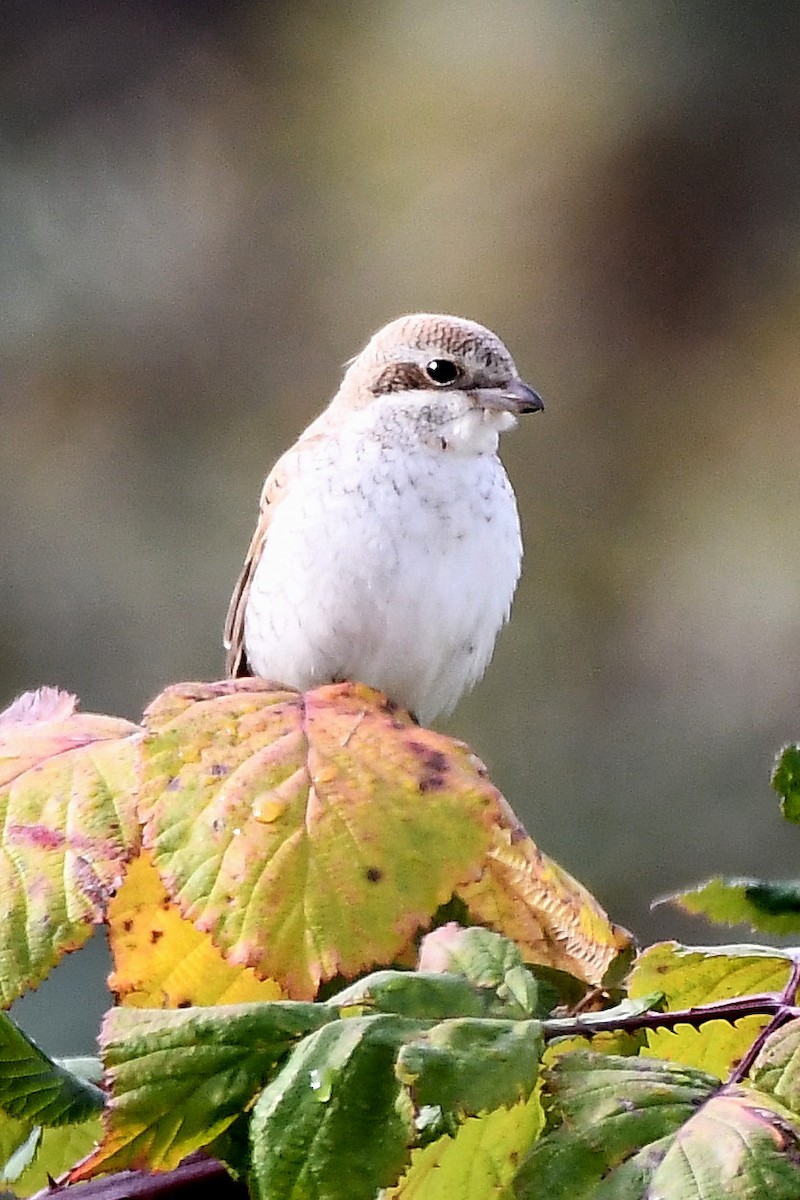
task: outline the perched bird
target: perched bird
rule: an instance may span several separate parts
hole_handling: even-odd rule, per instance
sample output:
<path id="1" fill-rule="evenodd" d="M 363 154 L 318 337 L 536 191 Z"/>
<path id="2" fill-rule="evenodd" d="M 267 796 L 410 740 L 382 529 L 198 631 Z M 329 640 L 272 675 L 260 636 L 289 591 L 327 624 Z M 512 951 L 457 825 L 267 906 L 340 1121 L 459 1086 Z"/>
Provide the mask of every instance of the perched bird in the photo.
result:
<path id="1" fill-rule="evenodd" d="M 303 690 L 326 683 L 353 679 L 379 689 L 425 724 L 454 708 L 460 697 L 484 675 L 500 626 L 507 620 L 520 569 L 522 549 L 516 499 L 497 452 L 499 434 L 515 426 L 518 414 L 542 410 L 542 399 L 520 378 L 510 353 L 495 334 L 475 322 L 447 315 L 418 314 L 401 317 L 382 328 L 350 363 L 334 400 L 276 463 L 264 485 L 256 529 L 230 604 L 224 632 L 229 676 L 255 674 Z"/>

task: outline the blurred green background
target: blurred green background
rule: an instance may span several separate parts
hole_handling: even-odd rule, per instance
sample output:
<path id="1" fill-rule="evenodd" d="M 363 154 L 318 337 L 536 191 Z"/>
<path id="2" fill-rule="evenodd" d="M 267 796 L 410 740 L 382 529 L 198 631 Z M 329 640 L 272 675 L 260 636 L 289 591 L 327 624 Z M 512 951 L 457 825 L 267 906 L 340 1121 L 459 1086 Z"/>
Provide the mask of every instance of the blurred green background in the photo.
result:
<path id="1" fill-rule="evenodd" d="M 586 883 L 615 917 L 645 939 L 677 935 L 697 942 L 727 936 L 648 905 L 652 897 L 720 871 L 796 875 L 800 836 L 782 823 L 767 780 L 774 751 L 799 732 L 800 524 L 798 517 L 800 249 L 800 11 L 796 6 L 655 0 L 294 3 L 10 0 L 0 10 L 2 382 L 0 390 L 0 701 L 45 682 L 77 691 L 85 708 L 134 717 L 167 682 L 221 675 L 220 625 L 252 528 L 263 474 L 337 387 L 342 365 L 385 320 L 413 309 L 454 311 L 496 328 L 549 408 L 504 440 L 504 456 L 519 498 L 528 556 L 513 615 L 486 679 L 446 726 L 474 745 L 540 845 Z M 51 1050 L 88 1048 L 102 1010 L 103 946 L 97 940 L 18 1007 L 21 1020 Z"/>

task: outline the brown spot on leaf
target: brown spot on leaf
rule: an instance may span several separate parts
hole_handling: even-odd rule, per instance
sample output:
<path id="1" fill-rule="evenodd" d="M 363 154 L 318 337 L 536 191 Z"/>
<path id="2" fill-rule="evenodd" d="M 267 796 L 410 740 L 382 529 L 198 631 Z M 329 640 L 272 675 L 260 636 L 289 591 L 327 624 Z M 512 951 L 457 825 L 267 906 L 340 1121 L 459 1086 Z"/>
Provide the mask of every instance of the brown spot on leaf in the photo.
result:
<path id="1" fill-rule="evenodd" d="M 183 999 L 178 1001 L 176 1005 L 177 1009 L 185 1009 L 191 1007 L 191 999 Z"/>
<path id="2" fill-rule="evenodd" d="M 444 787 L 446 781 L 443 775 L 435 773 L 430 773 L 422 777 L 419 783 L 419 791 L 423 794 L 427 792 L 439 790 Z"/>
<path id="3" fill-rule="evenodd" d="M 369 882 L 375 883 L 379 882 L 383 877 L 383 873 L 378 867 L 368 867 L 364 875 Z"/>
<path id="4" fill-rule="evenodd" d="M 156 944 L 164 935 L 162 930 L 152 929 L 150 936 L 150 940 L 149 938 L 151 944 Z"/>
<path id="5" fill-rule="evenodd" d="M 438 750 L 431 750 L 426 754 L 425 761 L 425 765 L 430 771 L 438 773 L 443 773 L 447 772 L 448 762 L 446 755 L 442 752 Z"/>
<path id="6" fill-rule="evenodd" d="M 423 793 L 442 789 L 446 785 L 448 766 L 449 766 L 447 757 L 442 751 L 426 748 L 423 759 L 425 771 L 419 782 L 419 791 Z"/>
<path id="7" fill-rule="evenodd" d="M 131 932 L 134 926 L 134 922 L 130 919 L 125 919 L 122 924 L 123 931 L 127 933 Z"/>

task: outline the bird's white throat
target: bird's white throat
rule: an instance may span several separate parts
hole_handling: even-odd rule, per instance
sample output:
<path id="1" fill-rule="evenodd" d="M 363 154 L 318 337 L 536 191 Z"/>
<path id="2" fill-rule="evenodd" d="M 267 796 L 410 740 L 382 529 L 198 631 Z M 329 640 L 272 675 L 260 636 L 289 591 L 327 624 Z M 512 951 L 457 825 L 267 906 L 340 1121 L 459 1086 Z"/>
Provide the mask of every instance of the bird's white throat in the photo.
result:
<path id="1" fill-rule="evenodd" d="M 510 430 L 518 424 L 515 416 L 509 412 L 488 410 L 483 408 L 472 408 L 467 411 L 445 422 L 437 432 L 440 443 L 446 443 L 445 448 L 456 453 L 471 454 L 492 454 L 497 452 L 500 433 Z"/>

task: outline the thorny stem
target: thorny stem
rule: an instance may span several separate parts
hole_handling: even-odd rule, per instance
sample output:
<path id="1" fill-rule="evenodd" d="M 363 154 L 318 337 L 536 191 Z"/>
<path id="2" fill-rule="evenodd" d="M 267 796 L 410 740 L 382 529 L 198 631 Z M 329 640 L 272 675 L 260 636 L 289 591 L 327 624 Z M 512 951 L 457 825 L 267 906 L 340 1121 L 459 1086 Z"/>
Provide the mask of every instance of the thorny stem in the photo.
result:
<path id="1" fill-rule="evenodd" d="M 155 1173 L 143 1170 L 126 1170 L 94 1180 L 65 1187 L 56 1183 L 37 1193 L 33 1200 L 58 1200 L 59 1196 L 75 1200 L 170 1200 L 247 1200 L 248 1192 L 246 1187 L 232 1178 L 220 1162 L 205 1155 L 202 1151 L 188 1157 L 176 1168 L 170 1171 Z"/>
<path id="2" fill-rule="evenodd" d="M 603 1032 L 634 1032 L 645 1029 L 673 1029 L 680 1025 L 689 1025 L 696 1028 L 711 1020 L 726 1020 L 732 1023 L 748 1015 L 766 1015 L 772 1018 L 758 1034 L 728 1077 L 727 1084 L 740 1083 L 747 1075 L 766 1041 L 772 1033 L 790 1020 L 800 1017 L 800 1006 L 796 1005 L 798 987 L 800 987 L 800 958 L 793 960 L 787 983 L 781 991 L 760 993 L 728 1000 L 717 1001 L 685 1009 L 662 1012 L 650 1010 L 628 1016 L 610 1016 L 605 1021 L 601 1015 L 577 1015 L 571 1018 L 545 1020 L 542 1024 L 545 1040 L 565 1036 L 591 1036 Z"/>
<path id="3" fill-rule="evenodd" d="M 779 1005 L 771 1020 L 759 1033 L 747 1051 L 728 1077 L 728 1084 L 736 1084 L 746 1077 L 766 1041 L 772 1033 L 790 1020 L 800 1015 L 800 1009 L 796 1004 L 798 986 L 800 986 L 800 959 L 794 959 L 789 978 L 782 992 L 777 995 Z"/>
<path id="4" fill-rule="evenodd" d="M 545 1040 L 563 1036 L 592 1036 L 601 1032 L 634 1032 L 644 1029 L 672 1029 L 685 1023 L 696 1028 L 711 1020 L 727 1020 L 732 1022 L 748 1015 L 770 1015 L 786 1007 L 782 993 L 767 992 L 730 1000 L 718 1001 L 681 1010 L 661 1011 L 650 1010 L 625 1017 L 617 1015 L 604 1020 L 602 1016 L 580 1015 L 570 1018 L 545 1020 L 542 1024 Z M 800 1008 L 791 1011 L 791 1015 L 800 1016 Z"/>

